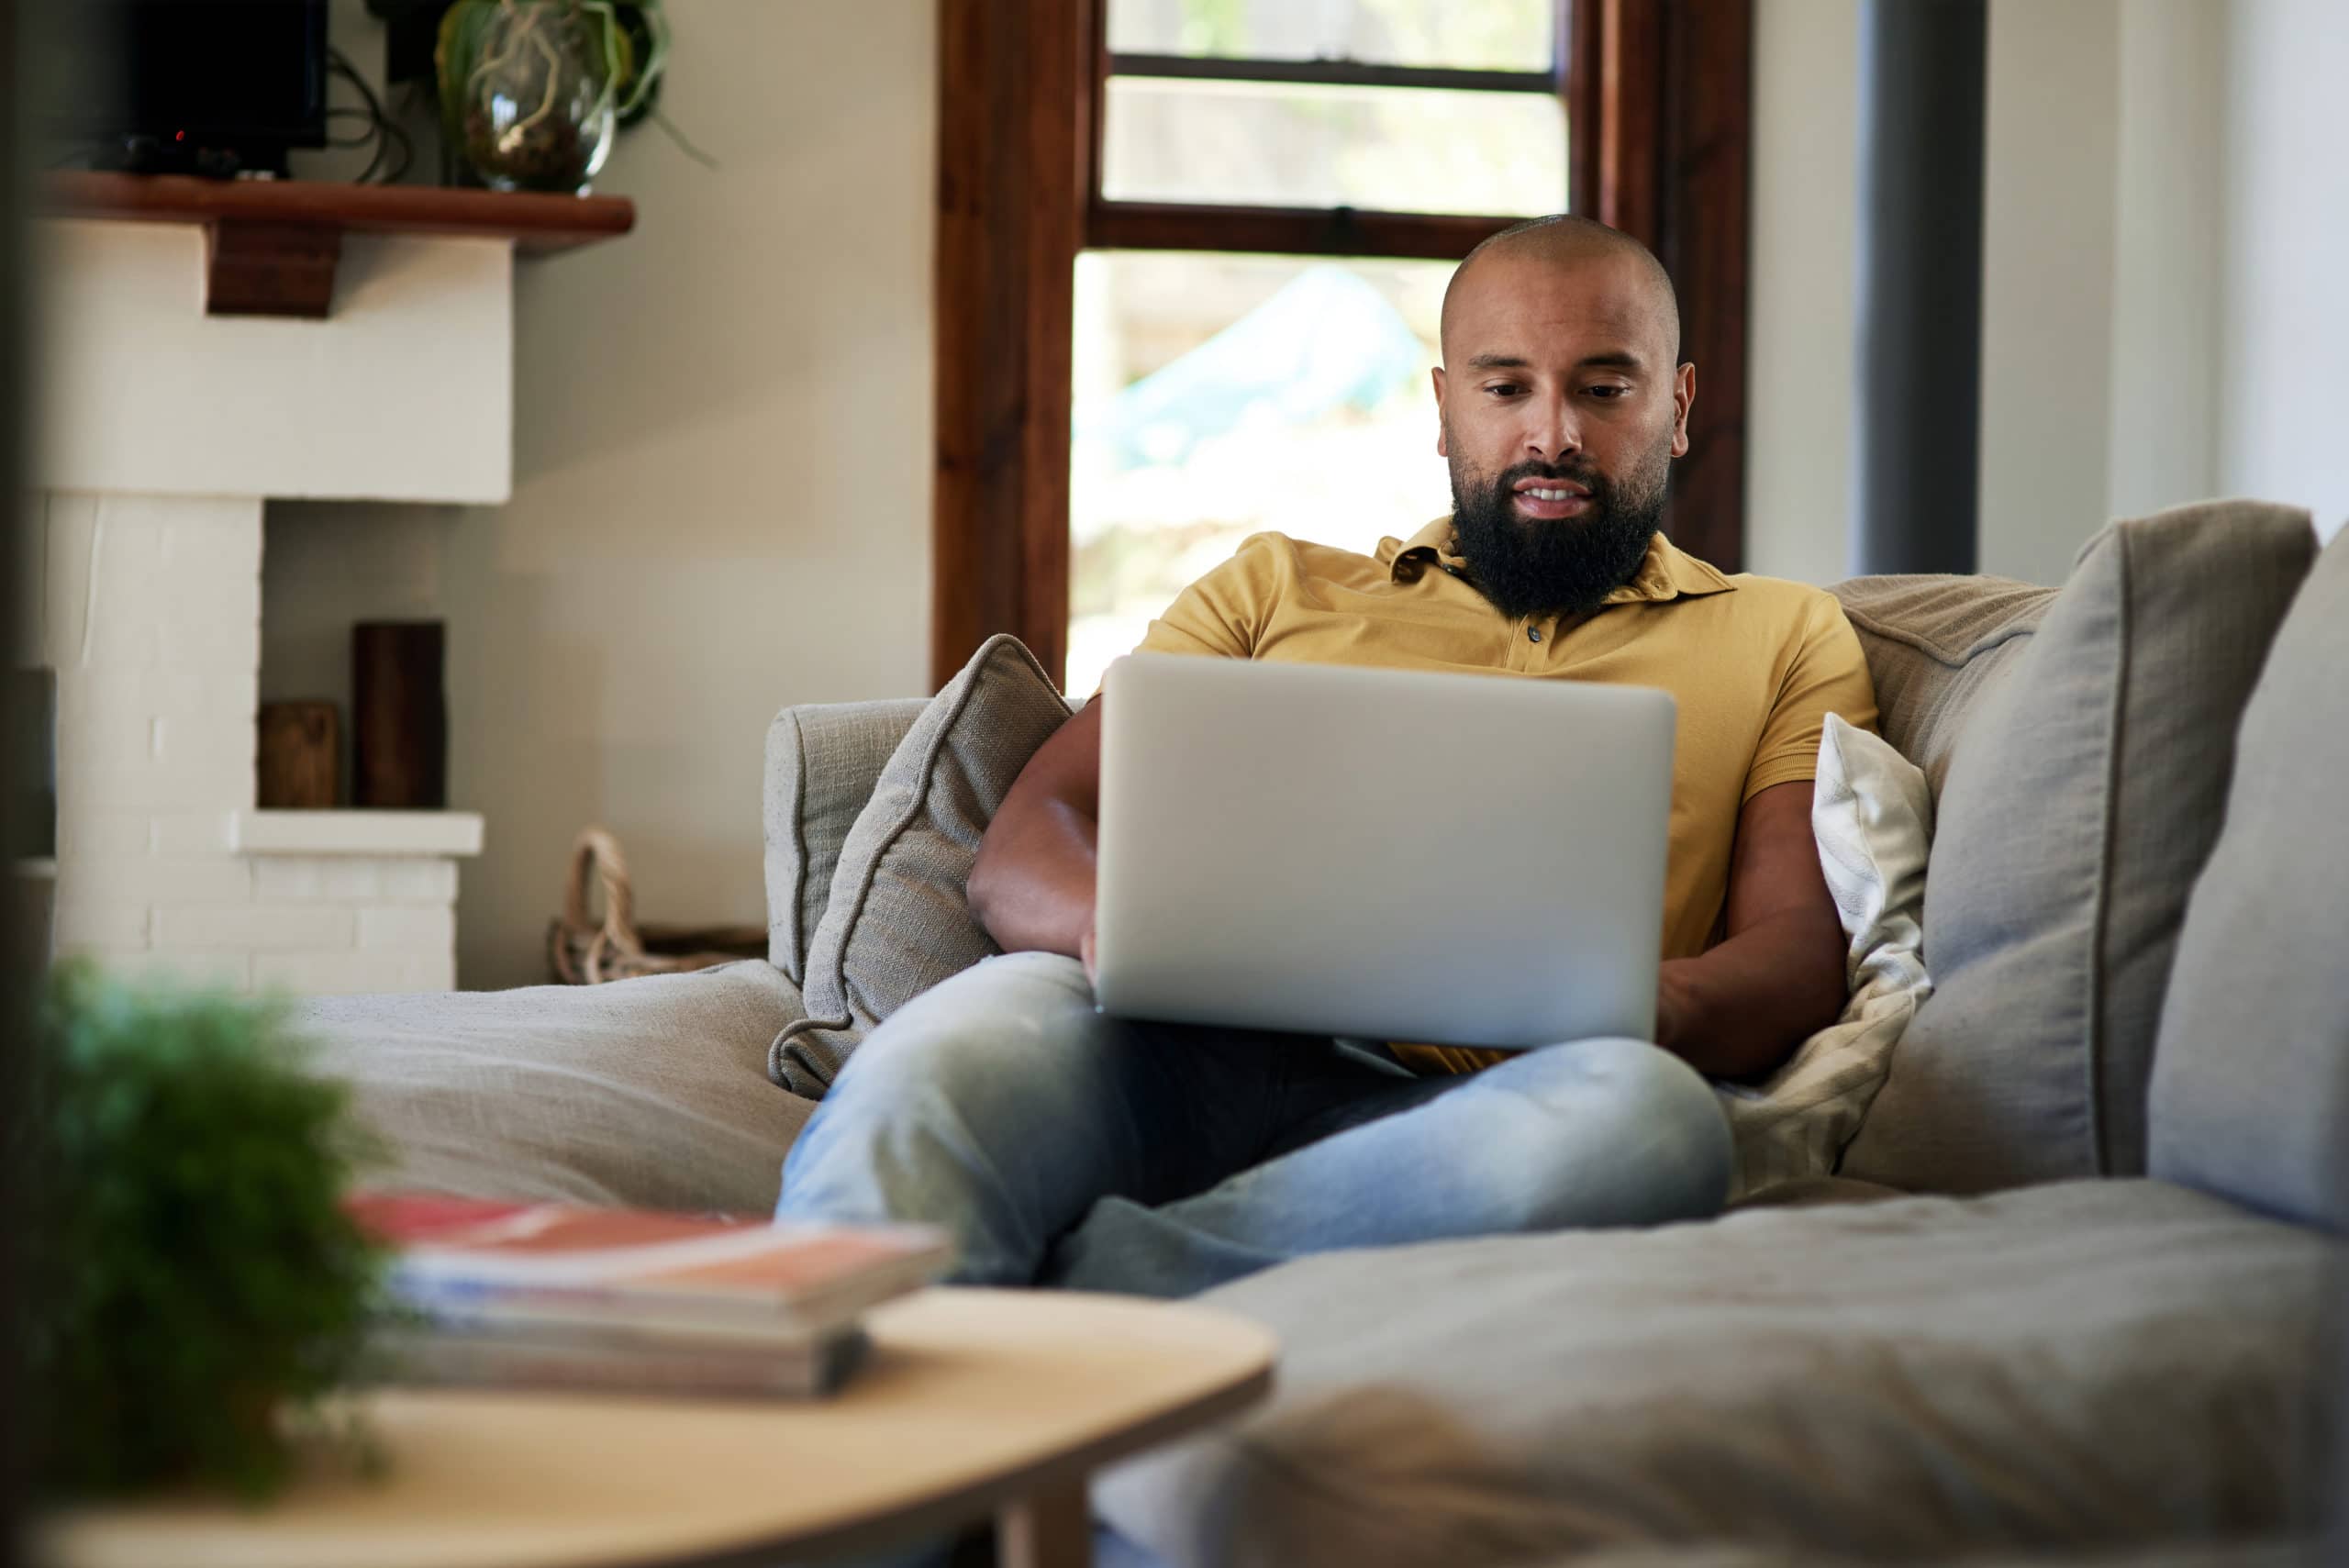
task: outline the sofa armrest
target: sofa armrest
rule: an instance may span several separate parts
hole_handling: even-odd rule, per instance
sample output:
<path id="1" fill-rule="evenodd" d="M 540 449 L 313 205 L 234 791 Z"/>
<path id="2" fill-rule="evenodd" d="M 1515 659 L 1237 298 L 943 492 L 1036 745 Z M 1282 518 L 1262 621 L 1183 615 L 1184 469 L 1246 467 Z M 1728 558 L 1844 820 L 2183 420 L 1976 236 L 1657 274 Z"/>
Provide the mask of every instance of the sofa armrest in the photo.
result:
<path id="1" fill-rule="evenodd" d="M 310 1070 L 347 1086 L 355 1120 L 373 1134 L 383 1159 L 362 1173 L 368 1184 L 479 1197 L 756 1213 L 773 1208 L 783 1159 L 815 1106 L 772 1085 L 764 1071 L 773 1037 L 805 1013 L 799 991 L 765 962 L 751 959 L 695 972 L 649 975 L 598 985 L 317 998 L 294 1003 L 289 1022 L 311 1044 Z"/>
<path id="2" fill-rule="evenodd" d="M 766 740 L 763 803 L 764 870 L 772 962 L 798 985 L 803 980 L 807 946 L 827 904 L 832 875 L 846 835 L 899 742 L 928 704 L 924 698 L 785 706 L 772 722 Z"/>

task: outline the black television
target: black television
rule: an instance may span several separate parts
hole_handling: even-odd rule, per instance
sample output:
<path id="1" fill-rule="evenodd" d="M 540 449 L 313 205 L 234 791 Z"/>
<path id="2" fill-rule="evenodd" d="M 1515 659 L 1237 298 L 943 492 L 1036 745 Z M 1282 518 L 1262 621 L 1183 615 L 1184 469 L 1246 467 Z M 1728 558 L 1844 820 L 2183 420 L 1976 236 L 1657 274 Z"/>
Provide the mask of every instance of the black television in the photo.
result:
<path id="1" fill-rule="evenodd" d="M 46 127 L 54 139 L 84 144 L 100 165 L 217 173 L 284 173 L 289 149 L 323 147 L 327 140 L 327 0 L 74 0 L 68 47 L 75 67 L 52 82 Z"/>

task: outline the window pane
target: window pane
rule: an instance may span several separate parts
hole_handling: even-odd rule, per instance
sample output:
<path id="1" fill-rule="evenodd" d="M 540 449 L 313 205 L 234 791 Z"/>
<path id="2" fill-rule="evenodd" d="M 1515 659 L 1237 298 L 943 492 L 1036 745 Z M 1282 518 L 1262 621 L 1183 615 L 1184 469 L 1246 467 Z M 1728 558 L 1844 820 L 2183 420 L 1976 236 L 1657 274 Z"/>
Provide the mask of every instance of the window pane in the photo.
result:
<path id="1" fill-rule="evenodd" d="M 1437 417 L 1428 370 L 1438 361 L 1438 322 L 1450 261 L 1327 260 L 1195 253 L 1094 251 L 1077 260 L 1073 373 L 1072 607 L 1066 689 L 1089 695 L 1109 660 L 1134 649 L 1151 621 L 1184 586 L 1226 559 L 1247 534 L 1270 529 L 1369 553 L 1385 535 L 1407 537 L 1450 508 L 1446 466 L 1435 453 Z"/>
<path id="2" fill-rule="evenodd" d="M 1109 199 L 1511 216 L 1538 216 L 1565 209 L 1567 183 L 1566 126 L 1563 102 L 1550 95 L 1112 77 L 1108 83 L 1102 194 Z"/>
<path id="3" fill-rule="evenodd" d="M 1386 64 L 1548 72 L 1553 61 L 1554 0 L 1109 0 L 1108 43 L 1113 52 L 1291 60 L 1341 60 Z"/>

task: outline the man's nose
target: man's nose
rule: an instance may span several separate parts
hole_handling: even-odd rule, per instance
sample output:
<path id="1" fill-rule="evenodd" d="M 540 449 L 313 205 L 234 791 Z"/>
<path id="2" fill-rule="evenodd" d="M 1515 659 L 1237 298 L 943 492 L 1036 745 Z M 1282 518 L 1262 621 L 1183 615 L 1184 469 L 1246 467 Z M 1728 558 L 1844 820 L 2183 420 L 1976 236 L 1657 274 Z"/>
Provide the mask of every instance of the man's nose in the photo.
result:
<path id="1" fill-rule="evenodd" d="M 1527 455 L 1536 461 L 1553 464 L 1580 452 L 1583 446 L 1579 426 L 1570 404 L 1563 396 L 1542 400 L 1531 412 L 1531 422 L 1525 432 Z"/>

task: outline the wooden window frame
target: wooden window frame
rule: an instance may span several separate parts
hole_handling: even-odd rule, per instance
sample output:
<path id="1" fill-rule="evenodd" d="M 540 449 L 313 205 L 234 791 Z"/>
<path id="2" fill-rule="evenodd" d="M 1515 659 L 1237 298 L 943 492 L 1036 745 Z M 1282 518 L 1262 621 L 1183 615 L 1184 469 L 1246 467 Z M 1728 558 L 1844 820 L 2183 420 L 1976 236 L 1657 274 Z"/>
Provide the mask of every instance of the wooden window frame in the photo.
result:
<path id="1" fill-rule="evenodd" d="M 941 686 L 993 633 L 1019 635 L 1057 681 L 1064 671 L 1069 606 L 1069 488 L 1074 267 L 1079 250 L 1097 247 L 1454 259 L 1512 218 L 1104 201 L 1098 196 L 1105 0 L 940 0 L 940 171 L 938 194 L 931 680 Z M 1752 0 L 1560 0 L 1574 209 L 1640 237 L 1664 260 L 1681 293 L 1684 357 L 1699 366 L 1689 455 L 1676 462 L 1666 525 L 1680 546 L 1731 572 L 1742 568 L 1752 57 Z M 1395 68 L 1299 66 L 1315 80 L 1425 74 Z"/>

